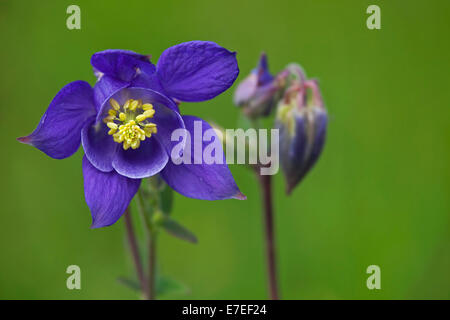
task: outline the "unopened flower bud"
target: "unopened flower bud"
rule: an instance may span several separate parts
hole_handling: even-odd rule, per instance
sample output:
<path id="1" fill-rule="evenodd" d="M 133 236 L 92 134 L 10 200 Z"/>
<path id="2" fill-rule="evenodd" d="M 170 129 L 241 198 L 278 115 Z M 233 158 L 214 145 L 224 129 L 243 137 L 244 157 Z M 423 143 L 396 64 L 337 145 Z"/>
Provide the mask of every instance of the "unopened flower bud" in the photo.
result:
<path id="1" fill-rule="evenodd" d="M 234 97 L 234 101 L 235 105 L 242 107 L 245 114 L 250 118 L 255 118 L 269 115 L 271 110 L 273 107 L 276 100 L 276 97 L 279 92 L 281 82 L 280 77 L 273 77 L 268 69 L 267 58 L 265 54 L 263 53 L 260 58 L 258 66 L 240 83 L 235 92 Z"/>
<path id="2" fill-rule="evenodd" d="M 290 85 L 285 92 L 283 99 L 279 102 L 277 110 L 276 126 L 279 130 L 280 144 L 280 161 L 282 169 L 286 178 L 286 191 L 289 195 L 295 187 L 304 177 L 317 161 L 322 150 L 325 140 L 327 124 L 327 114 L 321 96 L 317 82 L 314 80 L 307 80 L 301 79 L 303 72 L 301 72 L 299 78 L 290 82 Z"/>

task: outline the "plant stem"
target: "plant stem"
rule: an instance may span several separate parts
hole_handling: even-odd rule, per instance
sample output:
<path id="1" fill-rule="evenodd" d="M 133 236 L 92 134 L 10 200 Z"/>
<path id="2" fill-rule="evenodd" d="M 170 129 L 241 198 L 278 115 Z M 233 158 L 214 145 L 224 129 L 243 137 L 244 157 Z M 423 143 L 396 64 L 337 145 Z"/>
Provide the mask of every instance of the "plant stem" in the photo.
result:
<path id="1" fill-rule="evenodd" d="M 148 278 L 145 285 L 148 290 L 148 300 L 156 300 L 156 231 L 152 224 L 151 217 L 153 214 L 153 212 L 145 212 L 144 196 L 140 188 L 137 195 L 138 199 L 138 206 L 139 212 L 141 216 L 145 231 L 147 247 L 148 261 Z"/>
<path id="2" fill-rule="evenodd" d="M 277 278 L 276 259 L 274 229 L 273 204 L 272 203 L 272 175 L 262 175 L 258 172 L 256 172 L 261 186 L 263 209 L 264 207 L 263 217 L 265 228 L 265 241 L 266 253 L 267 275 L 267 279 L 269 291 L 269 296 L 271 300 L 279 300 Z"/>
<path id="3" fill-rule="evenodd" d="M 124 220 L 126 229 L 127 237 L 135 267 L 138 278 L 140 284 L 143 297 L 146 300 L 150 299 L 150 293 L 146 278 L 139 253 L 137 242 L 132 223 L 131 214 L 128 207 L 124 215 Z"/>
<path id="4" fill-rule="evenodd" d="M 150 231 L 150 235 L 148 238 L 148 278 L 149 298 L 151 300 L 155 300 L 156 298 L 156 235 L 154 230 Z"/>

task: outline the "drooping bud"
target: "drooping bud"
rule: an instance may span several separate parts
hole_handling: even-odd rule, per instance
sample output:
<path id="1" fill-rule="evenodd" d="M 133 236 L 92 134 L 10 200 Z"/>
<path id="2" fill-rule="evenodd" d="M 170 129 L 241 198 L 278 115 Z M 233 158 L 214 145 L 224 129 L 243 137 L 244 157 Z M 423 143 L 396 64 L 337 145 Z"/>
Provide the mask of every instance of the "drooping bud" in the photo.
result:
<path id="1" fill-rule="evenodd" d="M 251 118 L 255 118 L 269 115 L 275 104 L 276 99 L 280 97 L 280 90 L 283 85 L 283 75 L 279 75 L 275 77 L 269 72 L 266 54 L 262 53 L 257 67 L 240 83 L 235 92 L 234 97 L 234 104 L 242 108 L 247 117 Z"/>
<path id="2" fill-rule="evenodd" d="M 278 104 L 277 111 L 276 126 L 279 130 L 280 142 L 280 161 L 282 169 L 286 179 L 286 191 L 289 195 L 307 173 L 314 165 L 320 156 L 325 140 L 327 125 L 327 113 L 323 103 L 317 81 L 315 80 L 305 80 L 302 69 L 294 69 L 294 65 L 290 65 L 293 67 L 288 71 L 291 76 L 298 71 L 298 76 L 291 80 L 282 100 Z"/>

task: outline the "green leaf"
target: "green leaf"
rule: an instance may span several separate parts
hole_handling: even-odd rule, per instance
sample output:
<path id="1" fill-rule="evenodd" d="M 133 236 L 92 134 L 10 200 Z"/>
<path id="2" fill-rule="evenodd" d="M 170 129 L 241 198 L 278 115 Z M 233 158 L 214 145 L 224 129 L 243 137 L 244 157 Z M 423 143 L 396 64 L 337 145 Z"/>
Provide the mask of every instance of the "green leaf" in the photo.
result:
<path id="1" fill-rule="evenodd" d="M 161 203 L 160 202 L 161 210 L 162 212 L 168 215 L 170 214 L 173 206 L 173 190 L 167 185 L 166 184 L 160 195 Z"/>
<path id="2" fill-rule="evenodd" d="M 190 293 L 190 289 L 185 285 L 175 280 L 168 277 L 159 276 L 157 279 L 156 288 L 157 295 L 172 294 L 181 294 L 185 295 Z"/>
<path id="3" fill-rule="evenodd" d="M 120 284 L 134 291 L 140 292 L 141 289 L 139 283 L 135 280 L 124 277 L 118 277 L 117 280 Z"/>
<path id="4" fill-rule="evenodd" d="M 174 220 L 167 216 L 162 220 L 160 225 L 170 234 L 180 239 L 193 243 L 197 243 L 197 239 L 195 235 L 190 231 L 180 224 Z"/>
<path id="5" fill-rule="evenodd" d="M 168 277 L 162 276 L 157 276 L 156 283 L 156 290 L 157 296 L 167 294 L 180 294 L 185 295 L 190 293 L 190 289 L 185 285 L 175 280 Z M 124 277 L 118 277 L 117 280 L 120 284 L 140 294 L 141 290 L 139 283 L 136 280 Z"/>

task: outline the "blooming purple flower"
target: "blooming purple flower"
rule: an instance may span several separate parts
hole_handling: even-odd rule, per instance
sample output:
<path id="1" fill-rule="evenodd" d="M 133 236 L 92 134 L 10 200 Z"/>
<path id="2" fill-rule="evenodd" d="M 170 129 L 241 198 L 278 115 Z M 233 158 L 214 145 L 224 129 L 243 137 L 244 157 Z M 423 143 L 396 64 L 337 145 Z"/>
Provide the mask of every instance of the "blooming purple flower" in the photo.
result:
<path id="1" fill-rule="evenodd" d="M 120 218 L 139 188 L 141 179 L 158 174 L 176 191 L 186 196 L 199 199 L 216 200 L 232 198 L 241 199 L 246 198 L 239 190 L 226 164 L 173 164 L 170 158 L 172 148 L 177 142 L 170 141 L 172 132 L 177 129 L 193 130 L 195 121 L 201 121 L 204 129 L 211 128 L 207 122 L 192 116 L 181 115 L 175 101 L 202 101 L 211 99 L 229 88 L 235 80 L 239 72 L 235 54 L 212 42 L 192 41 L 171 47 L 163 52 L 156 66 L 151 63 L 149 57 L 125 50 L 106 50 L 93 55 L 91 61 L 98 80 L 93 89 L 87 82 L 77 81 L 67 84 L 54 98 L 37 127 L 29 136 L 18 138 L 20 142 L 32 145 L 53 158 L 62 159 L 74 154 L 81 143 L 85 153 L 82 164 L 84 180 L 85 197 L 93 218 L 92 228 L 103 227 L 113 224 Z"/>

